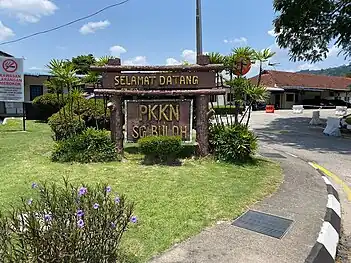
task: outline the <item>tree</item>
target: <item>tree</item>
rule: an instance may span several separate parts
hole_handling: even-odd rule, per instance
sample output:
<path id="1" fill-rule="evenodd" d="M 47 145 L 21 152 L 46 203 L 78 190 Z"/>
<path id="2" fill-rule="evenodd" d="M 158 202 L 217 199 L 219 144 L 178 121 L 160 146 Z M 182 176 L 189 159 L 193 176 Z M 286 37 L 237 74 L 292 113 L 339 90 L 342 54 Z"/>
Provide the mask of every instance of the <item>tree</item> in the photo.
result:
<path id="1" fill-rule="evenodd" d="M 278 17 L 274 20 L 274 29 L 277 36 L 277 42 L 279 47 L 289 49 L 289 53 L 291 61 L 302 61 L 300 60 L 315 62 L 325 59 L 327 57 L 330 45 L 335 41 L 335 45 L 342 50 L 346 58 L 351 56 L 351 32 L 350 28 L 351 22 L 351 4 L 350 0 L 274 0 L 274 10 L 279 13 Z"/>
<path id="2" fill-rule="evenodd" d="M 96 60 L 92 54 L 87 54 L 89 55 L 81 55 L 72 58 L 71 62 L 73 65 L 74 69 L 75 69 L 77 74 L 81 74 L 83 75 L 88 74 L 88 73 L 90 70 L 90 66 L 96 63 Z"/>
<path id="3" fill-rule="evenodd" d="M 259 65 L 259 72 L 257 86 L 259 86 L 261 81 L 261 77 L 263 69 L 263 63 L 268 62 L 270 58 L 271 58 L 276 54 L 275 52 L 271 52 L 268 48 L 261 51 L 255 51 L 254 56 L 253 54 L 254 60 L 258 61 Z"/>

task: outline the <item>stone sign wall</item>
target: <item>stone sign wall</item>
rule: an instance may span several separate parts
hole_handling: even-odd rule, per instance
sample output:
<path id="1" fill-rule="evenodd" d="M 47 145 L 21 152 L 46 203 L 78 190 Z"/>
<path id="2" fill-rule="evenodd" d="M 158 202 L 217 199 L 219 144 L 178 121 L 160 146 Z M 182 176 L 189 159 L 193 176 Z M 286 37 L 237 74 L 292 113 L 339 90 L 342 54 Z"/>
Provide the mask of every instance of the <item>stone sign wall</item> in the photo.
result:
<path id="1" fill-rule="evenodd" d="M 137 142 L 138 139 L 147 136 L 181 136 L 183 141 L 191 141 L 192 127 L 192 100 L 176 100 L 146 100 L 126 101 L 126 131 L 127 135 L 126 138 L 128 142 Z"/>

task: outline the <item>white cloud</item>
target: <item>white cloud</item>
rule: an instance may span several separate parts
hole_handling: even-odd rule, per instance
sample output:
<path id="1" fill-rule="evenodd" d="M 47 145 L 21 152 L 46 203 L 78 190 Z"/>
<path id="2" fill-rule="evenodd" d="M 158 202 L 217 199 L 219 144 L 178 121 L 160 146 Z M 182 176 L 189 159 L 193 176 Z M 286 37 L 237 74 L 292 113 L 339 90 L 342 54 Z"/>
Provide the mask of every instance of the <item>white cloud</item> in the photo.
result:
<path id="1" fill-rule="evenodd" d="M 91 22 L 84 24 L 80 29 L 80 33 L 84 35 L 94 33 L 98 30 L 100 30 L 104 29 L 110 25 L 110 22 L 107 20 L 104 21 L 92 22 Z"/>
<path id="2" fill-rule="evenodd" d="M 53 15 L 58 8 L 52 1 L 48 0 L 0 0 L 0 10 L 5 10 L 8 14 L 16 16 L 21 22 L 37 23 L 40 20 L 42 16 L 46 16 Z"/>
<path id="3" fill-rule="evenodd" d="M 44 68 L 33 66 L 34 67 L 30 67 L 29 70 L 32 71 L 38 71 L 36 72 L 41 71 L 47 72 L 50 70 L 46 68 Z"/>
<path id="4" fill-rule="evenodd" d="M 320 68 L 314 64 L 306 63 L 298 66 L 298 70 L 319 70 Z"/>
<path id="5" fill-rule="evenodd" d="M 243 37 L 239 37 L 241 38 L 236 38 L 232 40 L 225 39 L 223 42 L 227 44 L 238 44 L 242 45 L 247 44 L 248 41 L 247 38 Z"/>
<path id="6" fill-rule="evenodd" d="M 179 61 L 173 58 L 167 58 L 166 61 L 166 65 L 177 65 L 181 64 Z"/>
<path id="7" fill-rule="evenodd" d="M 148 64 L 145 56 L 138 56 L 134 58 L 129 60 L 122 61 L 122 64 L 125 65 L 137 65 L 139 66 L 146 65 Z"/>
<path id="8" fill-rule="evenodd" d="M 190 63 L 195 63 L 196 59 L 196 52 L 192 50 L 184 49 L 186 50 L 183 50 L 181 57 L 186 61 Z"/>
<path id="9" fill-rule="evenodd" d="M 272 29 L 267 32 L 270 36 L 274 37 L 278 35 L 276 34 L 274 29 Z"/>
<path id="10" fill-rule="evenodd" d="M 0 41 L 3 41 L 11 37 L 15 36 L 15 35 L 12 29 L 11 29 L 7 27 L 0 21 Z"/>
<path id="11" fill-rule="evenodd" d="M 327 53 L 327 57 L 333 57 L 338 56 L 338 55 L 341 50 L 342 49 L 334 45 L 329 49 L 328 55 Z"/>
<path id="12" fill-rule="evenodd" d="M 110 49 L 109 49 L 112 56 L 116 57 L 120 57 L 120 55 L 127 52 L 127 51 L 124 47 L 117 45 L 110 47 Z"/>

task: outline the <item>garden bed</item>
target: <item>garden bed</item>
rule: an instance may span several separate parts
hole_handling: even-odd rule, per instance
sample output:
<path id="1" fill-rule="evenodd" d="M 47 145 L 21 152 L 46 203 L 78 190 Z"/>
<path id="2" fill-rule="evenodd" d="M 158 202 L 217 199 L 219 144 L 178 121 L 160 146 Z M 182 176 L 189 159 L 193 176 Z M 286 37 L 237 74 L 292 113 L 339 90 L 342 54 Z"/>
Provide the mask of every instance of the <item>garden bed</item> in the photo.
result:
<path id="1" fill-rule="evenodd" d="M 0 127 L 0 161 L 1 173 L 0 198 L 2 212 L 19 202 L 21 196 L 30 197 L 31 190 L 30 186 L 32 182 L 46 181 L 51 182 L 62 182 L 62 177 L 68 177 L 71 182 L 91 184 L 99 182 L 111 185 L 113 192 L 122 193 L 126 195 L 128 199 L 136 202 L 135 213 L 138 217 L 138 224 L 125 233 L 123 244 L 124 248 L 136 255 L 140 261 L 144 261 L 152 256 L 165 250 L 174 244 L 198 233 L 204 228 L 220 220 L 230 220 L 238 216 L 246 210 L 248 206 L 267 195 L 275 191 L 281 181 L 281 170 L 277 164 L 261 160 L 246 165 L 236 165 L 215 162 L 209 159 L 196 160 L 190 159 L 185 160 L 182 166 L 175 167 L 161 166 L 147 166 L 139 165 L 143 156 L 136 154 L 127 154 L 127 160 L 120 162 L 89 164 L 66 164 L 54 163 L 49 160 L 53 142 L 49 125 L 42 123 L 27 121 L 27 132 L 22 132 L 21 120 L 9 120 L 7 124 Z"/>

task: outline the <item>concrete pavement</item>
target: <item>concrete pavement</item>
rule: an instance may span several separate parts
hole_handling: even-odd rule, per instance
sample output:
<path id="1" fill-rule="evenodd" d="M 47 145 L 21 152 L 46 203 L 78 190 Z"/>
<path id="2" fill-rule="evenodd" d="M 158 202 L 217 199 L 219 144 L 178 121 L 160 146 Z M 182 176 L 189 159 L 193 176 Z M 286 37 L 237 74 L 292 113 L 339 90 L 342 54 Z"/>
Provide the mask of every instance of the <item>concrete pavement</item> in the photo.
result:
<path id="1" fill-rule="evenodd" d="M 301 159 L 319 164 L 328 171 L 336 176 L 337 179 L 330 178 L 339 192 L 342 209 L 342 223 L 343 227 L 342 246 L 344 250 L 339 253 L 349 255 L 345 262 L 351 262 L 351 201 L 349 192 L 345 191 L 345 187 L 351 188 L 351 139 L 330 137 L 322 134 L 323 127 L 310 127 L 308 124 L 311 119 L 313 110 L 305 110 L 303 114 L 293 114 L 291 110 L 281 111 L 277 111 L 273 114 L 268 114 L 264 112 L 254 112 L 250 126 L 255 131 L 259 138 L 261 146 L 286 152 Z M 331 116 L 335 116 L 335 110 L 321 110 L 321 119 L 325 122 L 327 117 Z M 341 185 L 340 180 L 343 182 Z"/>
<path id="2" fill-rule="evenodd" d="M 170 249 L 170 250 L 149 262 L 151 263 L 201 263 L 210 263 L 214 262 L 229 263 L 243 262 L 248 263 L 259 263 L 278 262 L 282 263 L 301 262 L 305 261 L 316 241 L 319 233 L 325 212 L 327 200 L 327 196 L 324 183 L 320 176 L 313 168 L 303 161 L 299 161 L 288 155 L 283 155 L 276 151 L 262 147 L 260 152 L 264 155 L 275 153 L 276 160 L 280 162 L 284 172 L 284 181 L 277 193 L 255 205 L 251 209 L 288 218 L 294 220 L 293 225 L 282 239 L 277 239 L 261 234 L 237 227 L 231 225 L 231 222 L 222 223 L 205 230 L 198 235 Z"/>

